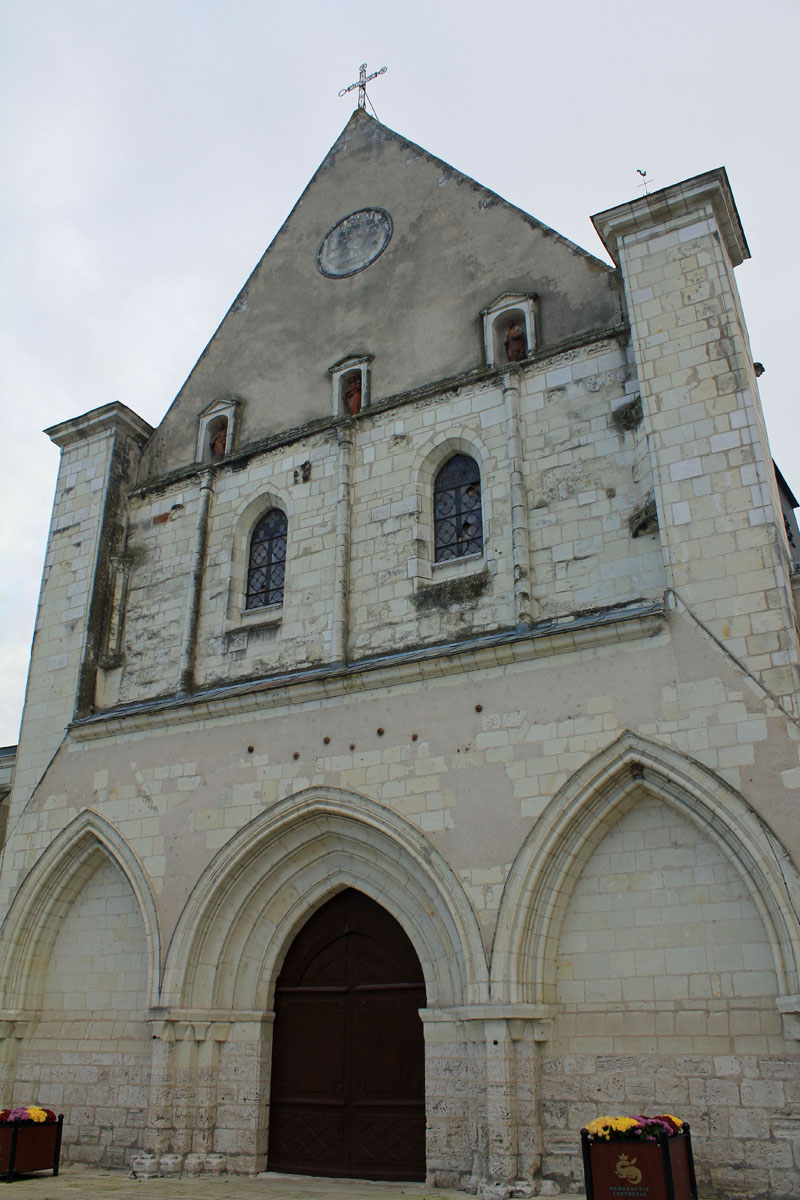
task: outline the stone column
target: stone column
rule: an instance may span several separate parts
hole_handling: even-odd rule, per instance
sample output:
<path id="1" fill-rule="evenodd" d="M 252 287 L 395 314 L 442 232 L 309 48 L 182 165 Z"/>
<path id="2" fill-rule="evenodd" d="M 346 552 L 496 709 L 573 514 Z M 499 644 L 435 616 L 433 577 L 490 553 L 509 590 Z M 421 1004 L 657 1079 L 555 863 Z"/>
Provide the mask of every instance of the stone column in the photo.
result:
<path id="1" fill-rule="evenodd" d="M 251 1174 L 264 1169 L 267 1145 L 269 1066 L 273 1014 L 248 1014 L 226 1021 L 161 1018 L 150 1021 L 153 1030 L 151 1080 L 146 1152 L 133 1160 L 132 1167 L 138 1176 L 233 1172 Z"/>
<path id="2" fill-rule="evenodd" d="M 339 474 L 337 498 L 334 603 L 332 629 L 331 661 L 335 664 L 344 664 L 348 657 L 349 591 L 351 542 L 352 468 L 353 434 L 351 427 L 347 425 L 339 429 Z"/>
<path id="3" fill-rule="evenodd" d="M 515 1049 L 509 1022 L 502 1019 L 484 1021 L 484 1034 L 487 1070 L 486 1075 L 488 1150 L 488 1174 L 490 1182 L 509 1183 L 517 1179 L 517 1133 Z"/>
<path id="4" fill-rule="evenodd" d="M 556 1192 L 556 1184 L 541 1179 L 542 1147 L 540 1045 L 551 1037 L 552 1013 L 548 1006 L 503 1004 L 441 1011 L 434 1015 L 437 1021 L 460 1016 L 465 1039 L 476 1052 L 466 1079 L 473 1096 L 480 1088 L 486 1093 L 485 1109 L 476 1109 L 472 1115 L 478 1119 L 470 1131 L 474 1163 L 471 1177 L 462 1179 L 460 1183 L 486 1200 L 508 1200 L 512 1195 L 522 1197 Z"/>
<path id="5" fill-rule="evenodd" d="M 183 1161 L 183 1171 L 188 1174 L 198 1174 L 204 1171 L 215 1173 L 222 1170 L 226 1164 L 224 1157 L 215 1152 L 214 1143 L 217 1121 L 220 1049 L 230 1034 L 230 1022 L 192 1022 L 194 1046 L 190 1124 L 190 1148 Z"/>
<path id="6" fill-rule="evenodd" d="M 192 1138 L 195 1112 L 196 1072 L 196 1045 L 193 1026 L 184 1022 L 175 1022 L 173 1052 L 173 1086 L 172 1109 L 173 1125 L 167 1143 L 166 1151 L 162 1153 L 159 1164 L 159 1174 L 165 1176 L 182 1173 L 184 1161 L 192 1147 Z"/>
<path id="7" fill-rule="evenodd" d="M 273 1013 L 249 1017 L 232 1019 L 228 1026 L 228 1036 L 219 1042 L 219 1061 L 214 1152 L 224 1156 L 227 1171 L 252 1174 L 264 1169 L 268 1134 L 268 1114 Z"/>
<path id="8" fill-rule="evenodd" d="M 209 516 L 214 484 L 214 472 L 210 469 L 201 476 L 199 492 L 188 594 L 186 604 L 177 690 L 177 695 L 185 695 L 193 690 L 197 639 L 197 631 L 204 575 Z"/>
<path id="9" fill-rule="evenodd" d="M 512 555 L 514 579 L 514 624 L 519 633 L 531 628 L 534 618 L 534 605 L 531 592 L 530 538 L 527 499 L 523 467 L 524 460 L 521 434 L 519 368 L 513 368 L 504 373 L 502 382 L 506 411 L 506 429 L 510 482 Z"/>
<path id="10" fill-rule="evenodd" d="M 158 1175 L 161 1157 L 171 1151 L 171 1140 L 174 1123 L 173 1101 L 174 1093 L 174 1057 L 175 1039 L 174 1022 L 162 1017 L 158 1017 L 150 1020 L 152 1035 L 152 1048 L 150 1086 L 144 1154 L 133 1157 L 132 1168 L 139 1177 Z"/>
<path id="11" fill-rule="evenodd" d="M 476 1046 L 469 1044 L 467 1024 L 447 1010 L 421 1009 L 420 1014 L 422 1020 L 425 1045 L 426 1151 L 427 1184 L 431 1187 L 458 1187 L 482 1177 L 485 1158 L 485 1118 L 484 1087 L 485 1063 Z"/>

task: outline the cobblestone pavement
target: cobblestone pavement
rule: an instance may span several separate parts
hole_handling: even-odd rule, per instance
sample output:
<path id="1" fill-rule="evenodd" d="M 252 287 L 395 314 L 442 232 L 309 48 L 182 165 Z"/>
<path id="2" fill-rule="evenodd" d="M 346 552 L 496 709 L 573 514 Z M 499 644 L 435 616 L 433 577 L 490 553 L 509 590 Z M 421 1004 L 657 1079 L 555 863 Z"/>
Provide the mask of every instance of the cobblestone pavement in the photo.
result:
<path id="1" fill-rule="evenodd" d="M 326 1179 L 268 1173 L 257 1177 L 234 1176 L 161 1178 L 145 1180 L 132 1179 L 125 1173 L 66 1167 L 58 1177 L 42 1174 L 16 1180 L 7 1200 L 79 1200 L 83 1197 L 101 1197 L 105 1200 L 467 1200 L 465 1192 L 436 1188 L 417 1183 L 391 1183 Z M 558 1200 L 583 1200 L 582 1196 L 562 1196 Z M 0 1200 L 6 1200 L 2 1191 Z"/>

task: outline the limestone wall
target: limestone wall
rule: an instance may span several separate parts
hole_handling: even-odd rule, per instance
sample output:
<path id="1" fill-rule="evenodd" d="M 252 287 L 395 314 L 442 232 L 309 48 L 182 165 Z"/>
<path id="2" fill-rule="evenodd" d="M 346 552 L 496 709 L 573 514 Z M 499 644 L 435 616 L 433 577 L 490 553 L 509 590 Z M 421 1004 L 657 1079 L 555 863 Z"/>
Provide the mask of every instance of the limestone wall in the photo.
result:
<path id="1" fill-rule="evenodd" d="M 128 882 L 115 864 L 105 858 L 78 892 L 60 924 L 44 978 L 39 1019 L 34 1022 L 18 1056 L 13 1096 L 15 1105 L 37 1101 L 64 1115 L 64 1157 L 68 1161 L 120 1167 L 130 1162 L 131 1154 L 143 1147 L 150 1079 L 150 1030 L 146 1020 L 148 1013 L 146 940 L 139 907 Z"/>
<path id="2" fill-rule="evenodd" d="M 732 268 L 749 255 L 723 170 L 680 183 L 636 205 L 625 205 L 593 219 L 622 266 L 646 424 L 650 434 L 669 581 L 732 652 L 749 663 L 771 690 L 797 705 L 797 639 L 790 588 L 791 562 L 745 324 Z"/>
<path id="3" fill-rule="evenodd" d="M 605 264 L 360 111 L 355 114 L 225 317 L 145 451 L 145 471 L 149 477 L 184 466 L 195 458 L 197 414 L 219 396 L 233 394 L 249 401 L 237 418 L 241 446 L 332 412 L 330 367 L 347 355 L 371 355 L 373 397 L 383 399 L 484 366 L 484 341 L 480 315 L 502 292 L 536 293 L 540 344 L 547 346 L 617 324 L 620 319 L 620 296 L 616 274 Z M 394 230 L 385 252 L 367 269 L 334 280 L 319 273 L 316 257 L 320 243 L 337 222 L 368 205 L 390 212 Z"/>
<path id="4" fill-rule="evenodd" d="M 157 1035 L 148 1125 L 159 1153 L 250 1171 L 265 1152 L 268 1043 L 262 1026 L 281 956 L 302 916 L 337 885 L 360 886 L 400 918 L 423 960 L 432 1004 L 459 1012 L 426 1024 L 431 1168 L 442 1182 L 526 1163 L 535 1171 L 543 1145 L 545 1175 L 566 1178 L 573 1166 L 579 1124 L 601 1109 L 671 1107 L 697 1124 L 702 1177 L 725 1181 L 720 1155 L 762 1157 L 791 1133 L 797 1041 L 784 1042 L 776 998 L 792 988 L 773 966 L 777 909 L 792 917 L 787 883 L 756 884 L 772 907 L 769 940 L 744 878 L 733 828 L 749 811 L 736 797 L 742 790 L 757 809 L 764 865 L 797 837 L 791 798 L 800 785 L 795 728 L 683 613 L 676 612 L 649 637 L 600 638 L 592 645 L 552 644 L 548 655 L 517 663 L 473 659 L 471 670 L 392 678 L 383 671 L 366 692 L 336 697 L 301 689 L 232 700 L 213 719 L 133 715 L 115 726 L 78 729 L 10 838 L 5 861 L 3 904 L 91 808 L 139 861 L 169 953 L 161 993 L 169 1018 Z M 611 780 L 618 780 L 619 805 L 602 818 L 610 831 L 582 869 L 586 833 L 553 823 L 559 805 L 587 822 Z M 558 984 L 530 940 L 549 912 L 558 914 L 563 889 L 573 895 L 560 937 Z M 567 884 L 526 882 L 525 855 L 548 870 L 550 838 L 564 856 Z M 24 1034 L 19 1048 L 23 1093 L 49 1061 Z M 16 980 L 26 925 L 6 927 L 7 980 Z M 644 763 L 639 776 L 614 755 L 632 727 L 646 734 L 630 761 Z M 666 787 L 681 795 L 691 779 L 697 820 L 664 805 Z M 350 807 L 344 826 L 325 810 L 301 823 L 316 795 Z M 530 1005 L 545 1001 L 536 1046 L 515 1028 L 504 1042 L 505 1023 L 535 1024 Z M 139 1129 L 141 1102 L 118 1095 L 120 1127 Z M 119 1087 L 132 1087 L 136 1059 L 112 1060 Z M 434 916 L 458 948 L 420 938 Z M 36 885 L 58 896 L 59 872 Z M 422 841 L 412 861 L 407 850 L 412 829 Z M 541 1106 L 537 1082 L 534 1049 L 541 1058 Z M 501 1136 L 486 1132 L 506 1112 Z M 11 991 L 5 1004 L 19 1010 L 21 995 Z M 113 1066 L 103 1058 L 85 1063 L 93 1070 Z M 507 1015 L 482 1009 L 491 998 Z M 639 807 L 624 799 L 634 785 Z"/>
<path id="5" fill-rule="evenodd" d="M 538 1173 L 573 1180 L 579 1125 L 600 1110 L 672 1108 L 693 1123 L 703 1186 L 781 1200 L 790 1194 L 800 1034 L 800 768 L 796 697 L 797 641 L 782 533 L 777 529 L 761 424 L 730 267 L 737 243 L 728 210 L 681 190 L 614 216 L 634 338 L 630 347 L 602 335 L 509 370 L 464 375 L 445 393 L 431 385 L 347 421 L 330 419 L 286 441 L 255 444 L 214 467 L 190 466 L 111 497 L 112 453 L 81 426 L 81 451 L 65 449 L 0 888 L 0 1083 L 24 1103 L 39 1080 L 41 1101 L 69 1111 L 77 1154 L 105 1161 L 143 1145 L 156 1169 L 262 1169 L 267 1148 L 271 999 L 281 961 L 303 921 L 340 887 L 359 887 L 399 919 L 421 959 L 430 1009 L 425 1014 L 430 1180 L 504 1188 Z M 472 453 L 482 468 L 484 553 L 450 564 L 433 564 L 431 498 L 436 469 L 454 452 Z M 288 516 L 285 602 L 274 612 L 244 610 L 248 541 L 259 516 L 276 505 Z M 97 666 L 94 713 L 73 703 Z"/>
<path id="6" fill-rule="evenodd" d="M 509 432 L 506 401 L 499 377 L 483 385 L 464 387 L 458 396 L 432 395 L 387 412 L 365 413 L 352 425 L 352 484 L 347 486 L 349 548 L 346 564 L 337 561 L 342 454 L 335 429 L 217 470 L 210 510 L 197 641 L 195 683 L 205 686 L 329 663 L 334 659 L 333 624 L 337 597 L 345 596 L 348 655 L 354 659 L 515 627 Z M 625 428 L 614 416 L 636 393 L 624 352 L 615 342 L 601 341 L 520 371 L 520 419 L 529 515 L 525 536 L 530 546 L 530 607 L 536 619 L 545 620 L 582 610 L 659 597 L 665 585 L 656 526 L 634 539 L 629 521 L 650 494 L 649 459 L 637 425 Z M 200 478 L 134 494 L 130 502 L 127 548 L 130 564 L 122 667 L 107 673 L 97 694 L 100 705 L 137 701 L 177 690 L 198 515 Z M 481 467 L 484 545 L 483 554 L 441 564 L 434 563 L 432 496 L 435 471 L 455 452 L 470 452 Z M 246 569 L 252 528 L 265 511 L 277 505 L 287 514 L 288 540 L 284 602 L 280 611 L 245 610 Z"/>
<path id="7" fill-rule="evenodd" d="M 121 538 L 122 504 L 126 483 L 134 472 L 140 445 L 150 426 L 122 404 L 110 404 L 46 431 L 62 450 L 41 585 L 10 808 L 9 820 L 12 825 L 65 735 L 66 728 L 77 712 L 86 711 L 94 701 L 96 669 L 103 653 L 102 634 L 110 555 Z"/>
<path id="8" fill-rule="evenodd" d="M 114 442 L 108 431 L 100 429 L 94 437 L 63 448 L 42 580 L 42 587 L 34 637 L 34 646 L 17 761 L 14 798 L 31 791 L 61 740 L 75 710 L 78 675 L 86 631 L 86 623 Z"/>
<path id="9" fill-rule="evenodd" d="M 558 1010 L 553 1041 L 543 1059 L 545 1173 L 580 1181 L 582 1173 L 574 1131 L 605 1112 L 675 1112 L 691 1124 L 700 1188 L 751 1190 L 758 1194 L 790 1195 L 796 1175 L 792 1154 L 800 1065 L 795 1045 L 785 1041 L 774 999 L 777 988 L 774 953 L 746 883 L 716 845 L 700 836 L 688 821 L 656 800 L 640 801 L 606 836 L 583 869 L 566 914 L 558 952 Z"/>

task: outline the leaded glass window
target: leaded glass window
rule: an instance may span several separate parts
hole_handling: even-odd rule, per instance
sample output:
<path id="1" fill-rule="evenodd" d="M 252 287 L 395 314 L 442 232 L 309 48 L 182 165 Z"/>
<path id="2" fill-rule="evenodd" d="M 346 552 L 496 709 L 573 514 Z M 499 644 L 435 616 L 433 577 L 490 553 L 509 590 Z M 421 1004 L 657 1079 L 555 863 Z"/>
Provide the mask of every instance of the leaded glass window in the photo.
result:
<path id="1" fill-rule="evenodd" d="M 284 513 L 277 509 L 271 509 L 263 516 L 255 527 L 250 544 L 247 585 L 246 609 L 253 609 L 283 603 L 287 534 L 287 519 Z"/>
<path id="2" fill-rule="evenodd" d="M 447 461 L 436 477 L 434 488 L 434 510 L 435 562 L 441 562 L 483 551 L 483 540 L 480 474 L 478 464 L 468 455 L 458 454 Z"/>

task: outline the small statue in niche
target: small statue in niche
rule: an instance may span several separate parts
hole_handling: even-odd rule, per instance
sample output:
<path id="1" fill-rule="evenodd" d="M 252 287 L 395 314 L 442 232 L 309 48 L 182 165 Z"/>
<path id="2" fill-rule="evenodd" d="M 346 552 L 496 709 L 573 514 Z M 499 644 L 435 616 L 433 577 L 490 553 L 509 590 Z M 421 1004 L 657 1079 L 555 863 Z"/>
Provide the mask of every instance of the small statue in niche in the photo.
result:
<path id="1" fill-rule="evenodd" d="M 212 436 L 210 444 L 211 456 L 213 462 L 218 462 L 224 457 L 227 443 L 227 433 L 228 429 L 227 420 L 223 420 L 216 432 Z"/>
<path id="2" fill-rule="evenodd" d="M 344 399 L 346 408 L 349 415 L 353 416 L 359 413 L 361 409 L 362 399 L 362 381 L 360 372 L 355 372 L 346 378 L 344 386 Z"/>
<path id="3" fill-rule="evenodd" d="M 527 348 L 525 332 L 514 320 L 510 318 L 504 340 L 506 354 L 508 362 L 519 362 L 527 356 Z"/>

